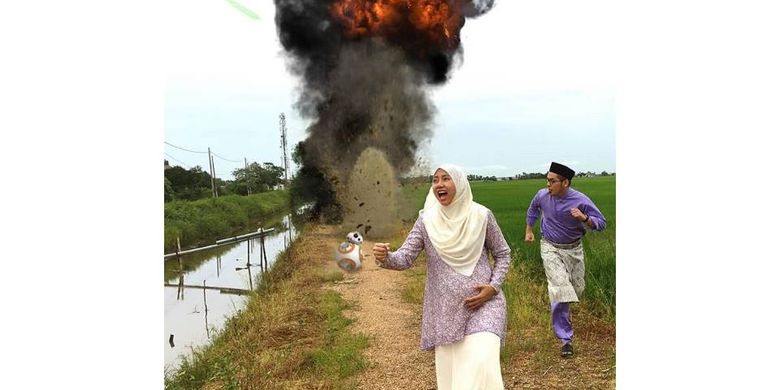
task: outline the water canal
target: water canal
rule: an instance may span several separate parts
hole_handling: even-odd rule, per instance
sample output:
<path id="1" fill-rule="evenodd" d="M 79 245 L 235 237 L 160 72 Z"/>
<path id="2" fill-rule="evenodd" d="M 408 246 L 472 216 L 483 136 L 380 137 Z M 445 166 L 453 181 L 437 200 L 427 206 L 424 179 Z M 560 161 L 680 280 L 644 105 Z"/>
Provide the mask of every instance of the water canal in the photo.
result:
<path id="1" fill-rule="evenodd" d="M 164 269 L 165 289 L 164 339 L 165 349 L 165 372 L 175 370 L 180 365 L 182 356 L 190 356 L 193 348 L 208 344 L 216 331 L 221 329 L 226 320 L 244 307 L 247 299 L 241 292 L 257 288 L 265 265 L 270 269 L 279 255 L 294 241 L 305 218 L 305 207 L 292 213 L 280 215 L 263 223 L 263 229 L 274 228 L 272 232 L 261 238 L 255 237 L 232 244 L 180 256 L 180 261 L 175 257 L 166 259 Z M 263 262 L 263 244 L 265 248 L 265 262 Z"/>

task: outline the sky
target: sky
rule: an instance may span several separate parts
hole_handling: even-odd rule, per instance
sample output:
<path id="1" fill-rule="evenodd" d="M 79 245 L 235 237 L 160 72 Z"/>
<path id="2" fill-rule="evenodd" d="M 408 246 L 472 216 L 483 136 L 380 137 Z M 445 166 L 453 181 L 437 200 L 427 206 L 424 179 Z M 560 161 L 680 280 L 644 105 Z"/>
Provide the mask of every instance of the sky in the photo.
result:
<path id="1" fill-rule="evenodd" d="M 434 136 L 417 153 L 432 165 L 448 162 L 463 166 L 469 174 L 511 176 L 525 172 L 546 172 L 551 160 L 565 163 L 577 171 L 615 172 L 615 103 L 611 19 L 598 6 L 560 3 L 498 0 L 493 9 L 478 19 L 468 19 L 460 34 L 465 55 L 450 73 L 450 80 L 443 85 L 427 89 L 437 111 L 432 124 Z M 164 152 L 171 165 L 208 167 L 207 148 L 215 153 L 216 177 L 232 179 L 232 170 L 245 166 L 243 160 L 281 164 L 279 113 L 287 116 L 288 154 L 294 145 L 304 139 L 306 124 L 293 107 L 300 81 L 286 69 L 286 58 L 276 33 L 273 1 L 255 0 L 188 1 L 176 0 L 167 2 L 168 12 L 174 16 L 165 45 L 166 65 Z"/>
<path id="2" fill-rule="evenodd" d="M 780 129 L 780 58 L 777 54 L 777 5 L 762 0 L 629 2 L 548 0 L 544 1 L 500 0 L 484 19 L 469 21 L 464 30 L 465 63 L 451 75 L 453 81 L 433 93 L 440 112 L 459 113 L 448 101 L 458 100 L 461 108 L 480 107 L 462 121 L 478 119 L 489 98 L 503 101 L 502 122 L 530 111 L 539 118 L 562 114 L 563 100 L 555 91 L 595 97 L 587 101 L 614 100 L 616 156 L 621 175 L 617 183 L 617 389 L 695 388 L 770 388 L 776 384 L 776 355 L 780 342 L 763 330 L 770 321 L 780 266 L 770 244 L 778 239 L 772 192 L 778 159 L 776 135 Z M 191 157 L 164 146 L 164 140 L 199 152 L 209 146 L 226 158 L 278 159 L 278 132 L 256 135 L 259 125 L 245 130 L 237 143 L 217 119 L 190 134 L 176 129 L 171 110 L 188 108 L 192 117 L 213 118 L 237 112 L 253 112 L 246 123 L 270 123 L 275 130 L 278 112 L 291 113 L 295 82 L 284 70 L 267 1 L 241 3 L 261 17 L 257 22 L 223 0 L 120 2 L 48 1 L 0 3 L 0 45 L 4 57 L 0 71 L 0 160 L 5 168 L 2 202 L 4 279 L 0 286 L 4 307 L 5 354 L 13 357 L 2 383 L 21 388 L 50 388 L 73 382 L 81 388 L 104 388 L 107 382 L 127 388 L 162 388 L 161 327 L 163 323 L 162 276 L 163 190 L 159 156 Z M 431 143 L 437 158 L 472 166 L 508 164 L 488 156 L 467 160 L 473 153 L 458 154 L 445 126 Z M 516 30 L 511 43 L 524 54 L 500 52 L 493 31 Z M 599 118 L 589 106 L 579 104 L 564 117 Z M 209 102 L 242 102 L 221 113 L 207 110 Z M 302 137 L 304 125 L 290 118 L 291 138 Z M 514 22 L 493 20 L 515 7 Z M 559 143 L 579 152 L 596 146 Z M 492 35 L 488 44 L 472 42 L 480 34 Z M 190 100 L 174 104 L 171 95 L 178 93 Z M 263 79 L 253 72 L 257 68 L 275 76 Z M 617 94 L 602 93 L 614 81 Z M 230 168 L 216 159 L 218 172 Z M 239 50 L 257 57 L 234 57 Z"/>

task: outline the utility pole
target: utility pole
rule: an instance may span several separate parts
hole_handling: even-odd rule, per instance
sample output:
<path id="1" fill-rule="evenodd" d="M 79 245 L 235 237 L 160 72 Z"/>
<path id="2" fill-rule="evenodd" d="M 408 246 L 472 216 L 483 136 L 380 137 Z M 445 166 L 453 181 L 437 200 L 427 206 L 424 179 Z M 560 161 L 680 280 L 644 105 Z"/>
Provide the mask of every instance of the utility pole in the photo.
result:
<path id="1" fill-rule="evenodd" d="M 284 170 L 284 174 L 285 186 L 288 186 L 289 180 L 289 162 L 287 154 L 287 137 L 286 120 L 285 116 L 282 112 L 279 117 L 280 119 L 281 142 L 282 154 L 282 166 Z"/>
<path id="2" fill-rule="evenodd" d="M 208 147 L 209 166 L 210 172 L 211 181 L 212 193 L 212 197 L 216 198 L 217 194 L 215 186 L 214 175 L 214 168 L 213 159 L 211 154 L 210 147 Z"/>
<path id="3" fill-rule="evenodd" d="M 212 181 L 213 179 L 215 183 L 214 185 L 214 189 L 215 197 L 218 198 L 219 196 L 219 188 L 216 182 L 216 169 L 214 161 L 214 157 L 213 154 L 211 158 L 212 162 L 212 171 L 213 169 Z"/>

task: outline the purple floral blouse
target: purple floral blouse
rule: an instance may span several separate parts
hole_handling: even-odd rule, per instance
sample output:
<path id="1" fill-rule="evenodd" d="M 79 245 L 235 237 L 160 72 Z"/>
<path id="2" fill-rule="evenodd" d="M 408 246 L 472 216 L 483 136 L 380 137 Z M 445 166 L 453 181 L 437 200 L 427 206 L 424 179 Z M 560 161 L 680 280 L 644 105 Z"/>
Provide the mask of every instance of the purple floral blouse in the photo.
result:
<path id="1" fill-rule="evenodd" d="M 506 331 L 506 300 L 501 288 L 510 264 L 510 249 L 492 213 L 488 210 L 485 243 L 481 256 L 471 276 L 460 275 L 441 259 L 429 238 L 421 215 L 417 220 L 402 246 L 396 252 L 390 252 L 381 267 L 396 270 L 403 270 L 411 267 L 423 248 L 427 255 L 427 278 L 424 292 L 421 349 L 429 350 L 439 345 L 457 342 L 467 335 L 478 332 L 489 331 L 499 336 L 503 341 Z M 464 300 L 477 294 L 475 287 L 480 284 L 490 284 L 499 292 L 475 311 L 465 308 Z M 488 250 L 495 260 L 495 267 L 491 269 L 488 260 Z"/>

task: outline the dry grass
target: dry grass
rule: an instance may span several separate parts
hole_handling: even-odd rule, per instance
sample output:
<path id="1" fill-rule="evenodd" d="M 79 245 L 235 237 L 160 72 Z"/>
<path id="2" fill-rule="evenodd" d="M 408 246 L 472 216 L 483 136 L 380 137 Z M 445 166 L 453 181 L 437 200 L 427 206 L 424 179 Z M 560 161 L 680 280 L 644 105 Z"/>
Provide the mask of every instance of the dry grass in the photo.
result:
<path id="1" fill-rule="evenodd" d="M 369 344 L 366 335 L 354 334 L 347 329 L 351 321 L 341 314 L 349 305 L 337 294 L 319 287 L 339 278 L 335 275 L 323 272 L 322 263 L 321 237 L 309 226 L 303 234 L 269 273 L 263 275 L 262 288 L 250 296 L 246 308 L 229 320 L 211 345 L 194 353 L 192 358 L 185 360 L 177 372 L 166 377 L 166 388 L 177 389 L 205 388 L 210 389 L 333 389 L 350 387 L 349 377 L 367 365 L 359 352 Z"/>
<path id="2" fill-rule="evenodd" d="M 546 286 L 542 283 L 535 282 L 521 266 L 517 267 L 518 262 L 514 262 L 503 288 L 508 302 L 508 330 L 506 342 L 502 352 L 502 367 L 506 388 L 576 389 L 607 389 L 615 387 L 615 323 L 601 318 L 582 305 L 573 303 L 571 313 L 575 334 L 574 338 L 575 354 L 574 359 L 563 359 L 559 356 L 560 343 L 552 332 Z"/>

